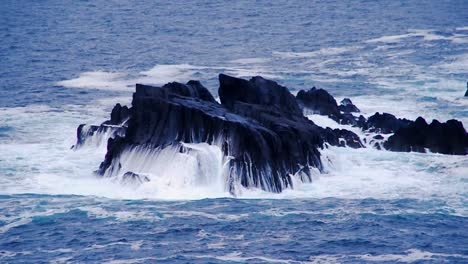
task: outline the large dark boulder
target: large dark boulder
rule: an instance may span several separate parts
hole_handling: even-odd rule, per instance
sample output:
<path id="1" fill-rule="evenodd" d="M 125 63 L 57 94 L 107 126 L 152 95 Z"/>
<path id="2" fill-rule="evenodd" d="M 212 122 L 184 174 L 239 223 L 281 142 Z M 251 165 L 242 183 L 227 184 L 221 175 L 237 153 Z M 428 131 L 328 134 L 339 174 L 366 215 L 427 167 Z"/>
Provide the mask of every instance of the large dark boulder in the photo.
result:
<path id="1" fill-rule="evenodd" d="M 227 179 L 227 187 L 233 194 L 238 183 L 245 187 L 257 187 L 267 191 L 279 192 L 293 184 L 292 178 L 294 174 L 304 181 L 311 181 L 311 169 L 323 170 L 319 150 L 327 142 L 332 145 L 356 147 L 362 147 L 360 140 L 354 133 L 344 130 L 323 129 L 304 117 L 298 104 L 286 88 L 272 81 L 256 76 L 249 81 L 220 74 L 219 79 L 220 83 L 219 92 L 221 104 L 217 103 L 208 91 L 200 83 L 191 81 L 186 84 L 170 83 L 160 87 L 155 87 L 137 84 L 133 98 L 131 112 L 127 130 L 124 136 L 109 138 L 107 154 L 99 169 L 99 174 L 111 176 L 124 173 L 120 161 L 120 156 L 125 152 L 136 148 L 154 150 L 170 147 L 184 151 L 183 143 L 206 143 L 219 146 L 225 157 L 230 157 L 228 162 L 229 172 Z"/>
<path id="2" fill-rule="evenodd" d="M 456 120 L 450 120 L 444 123 L 434 120 L 429 125 L 422 117 L 418 117 L 415 121 L 408 125 L 397 130 L 394 135 L 390 136 L 388 140 L 384 143 L 384 147 L 389 150 L 407 152 L 411 151 L 418 152 L 426 152 L 427 149 L 432 152 L 438 153 L 460 155 L 466 155 L 468 152 L 468 135 L 461 122 Z"/>
<path id="3" fill-rule="evenodd" d="M 383 113 L 381 114 L 377 112 L 372 116 L 367 119 L 367 122 L 360 123 L 360 125 L 363 130 L 367 130 L 371 132 L 387 134 L 393 133 L 399 129 L 408 126 L 412 121 L 405 119 L 401 119 L 397 118 L 393 115 L 388 113 Z"/>

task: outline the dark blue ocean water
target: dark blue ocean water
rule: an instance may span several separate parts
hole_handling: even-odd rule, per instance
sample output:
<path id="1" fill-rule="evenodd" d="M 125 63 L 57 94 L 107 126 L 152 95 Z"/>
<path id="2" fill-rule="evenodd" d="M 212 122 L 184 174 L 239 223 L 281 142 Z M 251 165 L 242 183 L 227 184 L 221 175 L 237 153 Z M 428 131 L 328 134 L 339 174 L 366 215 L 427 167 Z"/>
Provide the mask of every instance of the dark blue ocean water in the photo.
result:
<path id="1" fill-rule="evenodd" d="M 401 117 L 456 118 L 468 124 L 468 100 L 463 98 L 468 78 L 468 1 L 267 1 L 100 1 L 36 0 L 24 1 L 2 0 L 0 4 L 0 263 L 341 263 L 407 262 L 420 263 L 468 263 L 468 158 L 434 154 L 390 153 L 370 149 L 360 150 L 332 149 L 325 154 L 331 162 L 328 173 L 317 177 L 314 182 L 281 195 L 266 194 L 256 190 L 247 190 L 238 198 L 231 197 L 222 190 L 182 184 L 183 180 L 136 189 L 95 178 L 92 173 L 105 155 L 105 144 L 75 152 L 70 150 L 78 124 L 103 122 L 115 102 L 129 103 L 134 82 L 159 84 L 173 80 L 199 79 L 214 93 L 217 88 L 217 74 L 222 72 L 243 77 L 262 75 L 288 86 L 293 92 L 316 85 L 325 88 L 339 98 L 350 96 L 366 116 L 378 111 L 389 111 Z M 317 123 L 329 124 L 330 120 L 316 118 Z"/>

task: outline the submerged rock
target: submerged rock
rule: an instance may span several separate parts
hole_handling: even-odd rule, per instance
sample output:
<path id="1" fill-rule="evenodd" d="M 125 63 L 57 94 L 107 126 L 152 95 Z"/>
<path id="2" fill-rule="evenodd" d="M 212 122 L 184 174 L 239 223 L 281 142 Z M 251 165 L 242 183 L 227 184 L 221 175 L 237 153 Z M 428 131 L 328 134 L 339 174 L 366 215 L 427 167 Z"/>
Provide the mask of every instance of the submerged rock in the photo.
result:
<path id="1" fill-rule="evenodd" d="M 461 122 L 456 120 L 450 120 L 444 123 L 434 120 L 429 125 L 422 117 L 418 117 L 415 121 L 408 125 L 397 130 L 394 135 L 390 136 L 388 140 L 384 144 L 385 148 L 392 151 L 402 151 L 407 152 L 411 151 L 418 152 L 426 152 L 426 149 L 432 152 L 438 153 L 460 155 L 464 155 L 468 154 L 468 135 Z"/>

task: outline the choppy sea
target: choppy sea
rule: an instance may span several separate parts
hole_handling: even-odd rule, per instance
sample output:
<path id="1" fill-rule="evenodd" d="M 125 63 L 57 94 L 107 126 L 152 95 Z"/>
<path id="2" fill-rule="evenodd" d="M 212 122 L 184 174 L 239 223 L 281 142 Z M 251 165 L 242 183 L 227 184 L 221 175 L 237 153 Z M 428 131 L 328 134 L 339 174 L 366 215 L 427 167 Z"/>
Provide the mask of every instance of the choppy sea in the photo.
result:
<path id="1" fill-rule="evenodd" d="M 277 81 L 294 92 L 314 86 L 323 88 L 339 99 L 350 97 L 366 117 L 383 110 L 399 117 L 446 120 L 456 118 L 468 126 L 468 99 L 464 98 L 468 79 L 468 1 L 442 1 L 210 1 L 32 0 L 28 1 L 2 0 L 0 4 L 0 263 L 397 263 L 468 263 L 468 156 L 379 151 L 370 147 L 364 149 L 330 148 L 322 150 L 326 171 L 312 181 L 277 195 L 247 188 L 237 197 L 232 197 L 213 174 L 200 185 L 192 167 L 183 164 L 161 176 L 156 172 L 152 181 L 139 187 L 122 185 L 107 178 L 98 178 L 93 173 L 105 155 L 106 142 L 96 141 L 76 151 L 69 149 L 75 142 L 76 128 L 80 123 L 98 124 L 106 120 L 115 102 L 129 105 L 135 83 L 162 84 L 171 81 L 199 80 L 213 92 L 217 91 L 217 74 L 224 73 L 245 78 L 260 75 Z M 323 126 L 340 127 L 333 120 L 313 114 L 310 119 Z"/>

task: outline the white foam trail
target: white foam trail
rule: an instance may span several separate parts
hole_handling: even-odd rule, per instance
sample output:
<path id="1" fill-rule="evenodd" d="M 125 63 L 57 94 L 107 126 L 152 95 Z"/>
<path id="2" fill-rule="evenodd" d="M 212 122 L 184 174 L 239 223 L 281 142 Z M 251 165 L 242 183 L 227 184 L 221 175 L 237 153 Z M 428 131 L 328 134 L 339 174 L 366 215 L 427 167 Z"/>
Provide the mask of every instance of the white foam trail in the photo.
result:
<path id="1" fill-rule="evenodd" d="M 265 63 L 271 60 L 268 58 L 244 58 L 242 59 L 231 60 L 230 63 L 239 64 L 254 64 Z"/>
<path id="2" fill-rule="evenodd" d="M 132 82 L 136 83 L 140 83 L 160 85 L 175 81 L 180 82 L 186 82 L 191 79 L 193 79 L 197 71 L 205 69 L 206 67 L 190 65 L 191 64 L 180 64 L 176 65 L 157 65 L 149 70 L 140 72 L 141 77 L 139 77 Z"/>
<path id="3" fill-rule="evenodd" d="M 80 74 L 79 77 L 73 79 L 60 81 L 57 84 L 65 87 L 76 88 L 101 89 L 108 90 L 130 90 L 129 86 L 134 85 L 128 78 L 126 74 L 114 72 L 95 71 L 93 72 L 85 72 Z"/>
<path id="4" fill-rule="evenodd" d="M 376 42 L 393 43 L 399 42 L 402 40 L 406 38 L 415 37 L 422 37 L 422 39 L 426 41 L 445 40 L 451 40 L 451 38 L 445 37 L 444 36 L 433 33 L 433 30 L 427 30 L 414 29 L 410 30 L 407 30 L 410 32 L 406 34 L 397 35 L 383 36 L 378 38 L 372 39 L 365 41 L 368 43 L 378 43 Z"/>
<path id="5" fill-rule="evenodd" d="M 72 88 L 99 89 L 121 91 L 129 91 L 133 92 L 134 83 L 141 83 L 158 85 L 162 85 L 174 81 L 186 82 L 191 79 L 193 79 L 198 70 L 205 69 L 205 67 L 186 64 L 177 64 L 175 65 L 157 65 L 146 71 L 142 71 L 135 75 L 128 72 L 107 72 L 101 71 L 89 72 L 85 72 L 79 75 L 79 77 L 68 80 L 57 82 L 57 85 Z"/>
<path id="6" fill-rule="evenodd" d="M 359 260 L 369 262 L 369 261 L 374 262 L 411 263 L 415 262 L 428 261 L 432 262 L 436 260 L 443 262 L 445 262 L 444 259 L 449 258 L 456 258 L 467 259 L 468 257 L 464 255 L 458 254 L 453 254 L 435 253 L 427 251 L 423 251 L 416 249 L 410 249 L 405 251 L 400 254 L 389 254 L 373 255 L 369 254 L 357 255 L 342 255 L 338 254 L 334 255 L 326 255 L 312 256 L 309 263 L 313 264 L 328 263 L 333 263 L 348 262 L 350 261 L 355 262 L 359 262 Z"/>
<path id="7" fill-rule="evenodd" d="M 308 52 L 273 52 L 273 55 L 276 56 L 286 58 L 304 58 L 321 56 L 328 55 L 338 55 L 346 52 L 350 52 L 355 50 L 359 48 L 360 47 L 354 46 L 350 46 L 348 47 L 335 47 L 323 48 L 316 51 Z"/>

